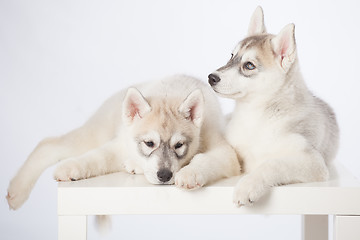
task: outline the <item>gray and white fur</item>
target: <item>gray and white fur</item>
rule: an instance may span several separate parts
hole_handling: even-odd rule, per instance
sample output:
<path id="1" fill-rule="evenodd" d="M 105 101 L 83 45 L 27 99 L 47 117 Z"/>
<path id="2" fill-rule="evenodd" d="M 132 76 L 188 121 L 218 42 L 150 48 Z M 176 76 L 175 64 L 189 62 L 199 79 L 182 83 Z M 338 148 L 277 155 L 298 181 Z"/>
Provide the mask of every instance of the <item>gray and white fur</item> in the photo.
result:
<path id="1" fill-rule="evenodd" d="M 300 72 L 296 48 L 294 23 L 287 25 L 276 35 L 266 33 L 262 8 L 258 6 L 251 19 L 248 31 L 248 36 L 237 45 L 228 63 L 209 75 L 209 82 L 215 92 L 224 97 L 234 99 L 236 104 L 227 126 L 226 137 L 229 142 L 235 149 L 242 164 L 243 177 L 239 180 L 234 193 L 234 203 L 240 206 L 251 204 L 259 199 L 273 186 L 301 182 L 324 181 L 329 178 L 328 164 L 335 158 L 338 147 L 339 130 L 334 112 L 329 105 L 311 93 L 308 89 Z"/>

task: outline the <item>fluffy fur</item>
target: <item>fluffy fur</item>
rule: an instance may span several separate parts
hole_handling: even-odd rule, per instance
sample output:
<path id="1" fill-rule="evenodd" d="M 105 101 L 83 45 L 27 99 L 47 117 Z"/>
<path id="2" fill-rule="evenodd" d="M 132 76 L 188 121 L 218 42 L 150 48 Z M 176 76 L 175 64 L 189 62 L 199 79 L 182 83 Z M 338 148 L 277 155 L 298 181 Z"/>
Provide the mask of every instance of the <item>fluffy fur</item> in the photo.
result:
<path id="1" fill-rule="evenodd" d="M 62 136 L 43 140 L 35 149 L 10 183 L 7 198 L 10 208 L 17 209 L 25 202 L 38 178 L 46 168 L 61 161 L 54 173 L 54 178 L 58 181 L 78 180 L 119 171 L 126 171 L 132 174 L 144 174 L 148 181 L 154 184 L 174 184 L 185 189 L 194 189 L 221 178 L 240 174 L 240 168 L 235 152 L 223 137 L 223 119 L 219 104 L 215 95 L 209 86 L 194 78 L 183 76 L 175 76 L 163 80 L 142 84 L 119 92 L 106 101 L 94 115 L 82 126 Z"/>
<path id="2" fill-rule="evenodd" d="M 294 32 L 294 24 L 287 25 L 277 35 L 267 34 L 264 24 L 263 11 L 259 6 L 253 14 L 249 25 L 248 36 L 237 45 L 228 63 L 213 73 L 209 75 L 209 82 L 215 92 L 221 96 L 234 99 L 236 103 L 234 111 L 227 126 L 226 137 L 229 142 L 235 149 L 241 161 L 244 175 L 235 187 L 234 202 L 239 206 L 251 204 L 261 198 L 270 187 L 285 184 L 327 180 L 329 176 L 327 165 L 335 157 L 338 146 L 338 128 L 334 112 L 326 103 L 312 94 L 306 86 L 299 69 Z"/>

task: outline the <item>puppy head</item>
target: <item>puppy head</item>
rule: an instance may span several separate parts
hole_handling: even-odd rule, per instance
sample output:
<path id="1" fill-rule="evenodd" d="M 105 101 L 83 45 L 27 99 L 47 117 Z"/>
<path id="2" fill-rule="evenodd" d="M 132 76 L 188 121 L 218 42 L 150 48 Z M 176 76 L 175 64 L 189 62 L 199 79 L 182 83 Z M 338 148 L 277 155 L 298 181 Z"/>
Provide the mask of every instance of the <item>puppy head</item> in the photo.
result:
<path id="1" fill-rule="evenodd" d="M 255 11 L 251 19 L 248 31 L 248 36 L 237 45 L 231 55 L 231 59 L 225 65 L 209 75 L 209 83 L 215 92 L 224 97 L 237 99 L 254 96 L 266 96 L 274 93 L 279 90 L 284 83 L 296 59 L 296 46 L 294 34 L 294 24 L 290 24 L 284 27 L 278 35 L 267 34 L 264 22 L 263 12 L 260 6 Z"/>
<path id="2" fill-rule="evenodd" d="M 123 105 L 123 117 L 131 131 L 131 139 L 129 139 L 129 149 L 132 144 L 135 153 L 133 156 L 137 164 L 142 167 L 144 174 L 148 181 L 154 184 L 174 184 L 174 176 L 179 169 L 190 162 L 192 158 L 198 151 L 200 143 L 200 131 L 203 120 L 203 108 L 204 102 L 202 92 L 198 90 L 193 91 L 186 99 L 178 99 L 169 97 L 165 98 L 161 98 L 153 97 L 145 99 L 137 89 L 130 88 L 127 93 Z"/>

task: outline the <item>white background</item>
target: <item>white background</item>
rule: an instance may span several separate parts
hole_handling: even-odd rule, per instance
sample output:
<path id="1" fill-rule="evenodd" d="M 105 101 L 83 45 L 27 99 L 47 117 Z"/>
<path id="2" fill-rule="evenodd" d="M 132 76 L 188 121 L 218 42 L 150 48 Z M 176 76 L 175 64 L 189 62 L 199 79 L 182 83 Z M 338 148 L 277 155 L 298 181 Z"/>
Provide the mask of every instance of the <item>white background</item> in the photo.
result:
<path id="1" fill-rule="evenodd" d="M 17 211 L 9 211 L 5 198 L 8 183 L 35 146 L 44 137 L 62 134 L 82 124 L 106 98 L 118 90 L 135 83 L 159 78 L 178 73 L 186 73 L 207 80 L 207 75 L 227 61 L 234 46 L 246 34 L 249 18 L 257 5 L 262 5 L 265 13 L 265 23 L 269 32 L 276 33 L 289 22 L 296 23 L 296 36 L 301 67 L 309 88 L 316 94 L 331 104 L 337 114 L 341 132 L 340 150 L 337 159 L 350 169 L 353 174 L 360 178 L 360 155 L 359 150 L 360 116 L 359 112 L 360 96 L 359 60 L 360 48 L 360 6 L 357 1 L 227 1 L 80 1 L 69 0 L 55 1 L 50 0 L 12 1 L 0 0 L 0 162 L 0 239 L 57 239 L 56 184 L 52 179 L 53 168 L 49 169 L 42 175 L 25 205 Z M 154 239 L 158 238 L 185 239 L 300 239 L 300 216 L 122 216 L 114 219 L 112 234 L 107 239 Z M 99 237 L 90 224 L 89 239 L 95 239 Z M 225 113 L 231 109 L 231 101 L 222 101 Z"/>

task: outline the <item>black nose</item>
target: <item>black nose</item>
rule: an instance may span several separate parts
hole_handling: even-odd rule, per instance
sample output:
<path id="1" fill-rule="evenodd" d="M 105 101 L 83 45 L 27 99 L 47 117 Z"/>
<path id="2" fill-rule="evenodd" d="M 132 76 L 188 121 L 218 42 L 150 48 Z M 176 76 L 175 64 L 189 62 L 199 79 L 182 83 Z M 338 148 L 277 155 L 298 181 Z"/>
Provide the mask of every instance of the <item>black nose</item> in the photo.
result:
<path id="1" fill-rule="evenodd" d="M 162 183 L 166 183 L 167 182 L 172 178 L 173 174 L 170 170 L 163 168 L 165 169 L 161 169 L 157 172 L 157 176 L 158 178 Z"/>
<path id="2" fill-rule="evenodd" d="M 217 84 L 221 80 L 219 76 L 215 74 L 210 74 L 208 77 L 208 81 L 211 86 L 213 86 Z"/>

